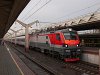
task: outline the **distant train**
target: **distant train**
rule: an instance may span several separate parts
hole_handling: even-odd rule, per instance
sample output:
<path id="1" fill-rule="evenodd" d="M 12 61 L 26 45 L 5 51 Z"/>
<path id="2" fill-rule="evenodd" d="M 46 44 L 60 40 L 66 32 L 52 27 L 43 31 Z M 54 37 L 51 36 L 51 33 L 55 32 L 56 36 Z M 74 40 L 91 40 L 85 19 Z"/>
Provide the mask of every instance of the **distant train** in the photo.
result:
<path id="1" fill-rule="evenodd" d="M 80 41 L 78 35 L 76 31 L 68 28 L 69 29 L 65 29 L 56 31 L 41 33 L 37 33 L 29 35 L 29 46 L 36 49 L 37 50 L 43 53 L 48 54 L 59 56 L 60 58 L 65 60 L 67 62 L 79 61 L 80 59 L 81 53 L 80 46 L 79 48 Z M 17 37 L 17 41 L 16 43 L 20 45 L 24 45 L 25 47 L 25 36 L 19 36 L 21 37 Z M 14 43 L 14 38 L 13 41 Z"/>

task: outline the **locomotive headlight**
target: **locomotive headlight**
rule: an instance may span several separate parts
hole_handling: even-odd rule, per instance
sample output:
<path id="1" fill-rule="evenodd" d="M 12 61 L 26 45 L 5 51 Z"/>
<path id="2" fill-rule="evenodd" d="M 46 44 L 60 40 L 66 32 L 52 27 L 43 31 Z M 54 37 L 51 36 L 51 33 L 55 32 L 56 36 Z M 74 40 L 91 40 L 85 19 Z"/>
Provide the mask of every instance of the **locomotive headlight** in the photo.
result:
<path id="1" fill-rule="evenodd" d="M 69 31 L 72 31 L 71 27 L 70 29 L 69 27 Z"/>
<path id="2" fill-rule="evenodd" d="M 68 45 L 65 45 L 65 47 L 68 47 Z"/>
<path id="3" fill-rule="evenodd" d="M 79 47 L 79 45 L 76 46 Z"/>

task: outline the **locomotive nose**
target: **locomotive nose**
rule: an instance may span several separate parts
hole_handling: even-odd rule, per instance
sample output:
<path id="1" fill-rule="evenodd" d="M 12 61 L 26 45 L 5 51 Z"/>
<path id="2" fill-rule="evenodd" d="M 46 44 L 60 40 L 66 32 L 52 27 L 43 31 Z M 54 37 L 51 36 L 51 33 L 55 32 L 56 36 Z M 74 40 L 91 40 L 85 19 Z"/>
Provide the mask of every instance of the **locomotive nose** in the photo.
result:
<path id="1" fill-rule="evenodd" d="M 79 40 L 65 40 L 65 44 L 67 44 L 69 46 L 77 46 L 78 48 L 79 44 Z"/>

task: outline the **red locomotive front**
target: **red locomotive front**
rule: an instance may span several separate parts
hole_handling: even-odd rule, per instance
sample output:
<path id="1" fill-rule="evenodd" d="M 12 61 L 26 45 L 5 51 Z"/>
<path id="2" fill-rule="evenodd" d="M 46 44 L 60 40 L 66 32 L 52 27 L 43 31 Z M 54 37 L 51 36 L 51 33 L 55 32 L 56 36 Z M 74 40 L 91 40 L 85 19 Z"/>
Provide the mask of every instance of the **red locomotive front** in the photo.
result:
<path id="1" fill-rule="evenodd" d="M 76 61 L 80 60 L 81 50 L 80 52 L 79 42 L 80 44 L 79 38 L 77 32 L 71 29 L 62 29 L 64 30 L 59 30 L 51 32 L 41 33 L 35 34 L 34 33 L 32 37 L 30 37 L 30 46 L 33 47 L 38 48 L 38 50 L 39 50 L 43 53 L 48 54 L 52 54 L 53 56 L 57 55 L 58 56 L 62 59 L 63 59 L 67 62 L 72 61 Z"/>
<path id="2" fill-rule="evenodd" d="M 67 57 L 63 58 L 66 60 L 64 61 L 68 61 L 66 62 L 71 61 L 76 61 L 80 60 L 80 52 L 81 54 L 79 44 L 80 42 L 77 32 L 71 29 L 69 29 L 69 32 L 63 32 L 64 38 L 64 46 L 67 48 L 65 49 L 66 55 L 65 56 Z"/>

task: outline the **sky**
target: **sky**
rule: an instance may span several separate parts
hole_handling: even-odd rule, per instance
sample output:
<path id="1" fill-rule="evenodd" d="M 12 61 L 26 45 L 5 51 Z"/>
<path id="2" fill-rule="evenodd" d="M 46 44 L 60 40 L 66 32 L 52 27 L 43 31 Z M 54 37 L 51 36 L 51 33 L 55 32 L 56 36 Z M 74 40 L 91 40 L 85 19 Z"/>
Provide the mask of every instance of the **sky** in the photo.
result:
<path id="1" fill-rule="evenodd" d="M 33 22 L 37 20 L 40 22 L 44 22 L 55 23 L 65 21 L 69 19 L 72 19 L 76 17 L 90 13 L 96 11 L 99 7 L 100 9 L 100 0 L 31 0 L 28 4 L 24 9 L 20 15 L 19 14 L 18 20 L 19 20 L 27 24 Z M 10 28 L 17 30 L 19 30 L 17 29 L 23 27 L 17 23 L 14 23 L 12 27 Z M 42 23 L 41 24 L 37 26 L 35 25 L 31 26 L 34 28 L 32 29 L 41 28 L 47 25 L 48 24 L 44 23 L 46 24 Z M 44 4 L 47 3 L 46 5 Z"/>

